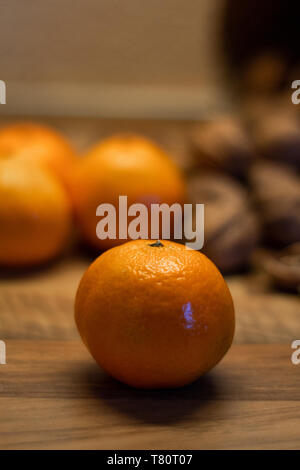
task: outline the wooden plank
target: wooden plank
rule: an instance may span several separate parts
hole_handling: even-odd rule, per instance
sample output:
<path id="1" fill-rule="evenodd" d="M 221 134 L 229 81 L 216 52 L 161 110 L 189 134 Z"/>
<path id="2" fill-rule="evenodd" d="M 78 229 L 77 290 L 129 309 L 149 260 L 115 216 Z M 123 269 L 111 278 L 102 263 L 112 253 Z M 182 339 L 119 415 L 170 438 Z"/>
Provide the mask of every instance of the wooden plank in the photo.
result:
<path id="1" fill-rule="evenodd" d="M 234 345 L 223 361 L 211 372 L 190 386 L 176 390 L 154 391 L 143 391 L 132 389 L 112 379 L 102 372 L 93 361 L 79 340 L 66 342 L 34 341 L 7 341 L 7 365 L 0 366 L 0 449 L 26 448 L 57 448 L 158 449 L 268 448 L 300 448 L 300 368 L 291 363 L 291 344 L 257 345 Z"/>
<path id="2" fill-rule="evenodd" d="M 73 307 L 76 290 L 82 275 L 91 259 L 78 256 L 74 254 L 51 265 L 39 269 L 24 271 L 20 273 L 13 272 L 9 275 L 2 270 L 2 277 L 0 272 L 0 339 L 50 339 L 54 340 L 73 339 L 77 337 L 77 333 L 73 317 Z"/>
<path id="3" fill-rule="evenodd" d="M 235 342 L 240 343 L 274 343 L 289 342 L 296 338 L 300 338 L 300 300 L 299 296 L 288 293 L 277 291 L 270 285 L 267 277 L 263 273 L 254 271 L 245 275 L 231 276 L 226 278 L 234 301 L 236 314 L 236 327 Z"/>

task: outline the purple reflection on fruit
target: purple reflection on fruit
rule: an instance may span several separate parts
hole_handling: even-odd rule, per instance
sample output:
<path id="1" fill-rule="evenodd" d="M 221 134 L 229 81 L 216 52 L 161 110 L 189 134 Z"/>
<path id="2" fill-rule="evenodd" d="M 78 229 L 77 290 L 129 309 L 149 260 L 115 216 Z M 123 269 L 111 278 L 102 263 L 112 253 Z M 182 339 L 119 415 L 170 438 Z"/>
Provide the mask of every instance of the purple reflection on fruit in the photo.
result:
<path id="1" fill-rule="evenodd" d="M 189 329 L 193 328 L 195 321 L 195 320 L 193 317 L 193 311 L 192 307 L 191 302 L 188 302 L 182 306 L 185 322 L 185 328 Z"/>

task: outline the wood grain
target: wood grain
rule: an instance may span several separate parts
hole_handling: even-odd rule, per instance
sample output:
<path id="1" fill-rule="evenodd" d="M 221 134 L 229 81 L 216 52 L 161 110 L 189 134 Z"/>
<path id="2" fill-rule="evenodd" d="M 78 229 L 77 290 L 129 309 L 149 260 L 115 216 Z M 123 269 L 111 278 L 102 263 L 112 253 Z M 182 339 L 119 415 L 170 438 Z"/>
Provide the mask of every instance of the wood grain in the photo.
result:
<path id="1" fill-rule="evenodd" d="M 298 366 L 292 365 L 290 358 L 292 351 L 289 344 L 265 345 L 235 345 L 221 363 L 211 372 L 190 386 L 176 390 L 154 391 L 143 391 L 132 389 L 113 380 L 101 371 L 79 341 L 65 342 L 31 341 L 7 341 L 7 365 L 0 367 L 0 449 L 92 449 L 143 449 L 184 449 L 255 448 L 264 449 L 300 447 L 300 376 Z"/>
<path id="2" fill-rule="evenodd" d="M 57 340 L 77 338 L 73 316 L 73 307 L 76 290 L 81 277 L 90 262 L 89 257 L 83 258 L 74 256 L 69 258 L 67 257 L 59 262 L 43 268 L 25 272 L 8 274 L 2 270 L 2 279 L 0 269 L 0 339 L 20 338 L 25 339 L 53 339 Z"/>

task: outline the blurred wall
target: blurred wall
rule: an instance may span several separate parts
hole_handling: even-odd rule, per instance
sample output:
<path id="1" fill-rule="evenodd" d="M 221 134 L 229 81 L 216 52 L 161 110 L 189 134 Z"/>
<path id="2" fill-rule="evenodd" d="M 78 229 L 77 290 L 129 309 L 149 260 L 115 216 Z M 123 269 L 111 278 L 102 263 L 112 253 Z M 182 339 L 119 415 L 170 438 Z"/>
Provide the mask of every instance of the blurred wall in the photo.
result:
<path id="1" fill-rule="evenodd" d="M 216 103 L 223 94 L 222 62 L 219 52 L 219 31 L 223 0 L 25 0 L 0 0 L 0 79 L 5 80 L 7 87 L 7 105 L 0 107 L 0 113 L 76 114 L 112 116 L 124 116 L 193 117 Z"/>

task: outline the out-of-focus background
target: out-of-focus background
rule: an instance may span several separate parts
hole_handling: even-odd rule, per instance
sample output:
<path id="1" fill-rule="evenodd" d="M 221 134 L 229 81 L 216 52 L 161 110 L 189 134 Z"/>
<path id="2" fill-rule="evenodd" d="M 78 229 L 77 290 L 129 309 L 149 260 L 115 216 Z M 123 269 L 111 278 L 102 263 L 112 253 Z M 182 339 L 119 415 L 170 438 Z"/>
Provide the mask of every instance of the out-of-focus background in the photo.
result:
<path id="1" fill-rule="evenodd" d="M 1 1 L 0 36 L 0 54 L 2 79 L 9 83 L 7 111 L 40 113 L 79 114 L 116 117 L 188 117 L 201 111 L 202 107 L 216 102 L 216 94 L 222 95 L 223 88 L 222 67 L 218 50 L 221 24 L 220 20 L 224 4 L 223 0 L 212 0 L 193 1 L 173 0 L 142 2 L 135 0 L 127 2 L 120 0 L 73 0 L 40 2 L 33 0 L 26 2 L 12 1 Z"/>
<path id="2" fill-rule="evenodd" d="M 275 88 L 285 80 L 289 82 L 297 73 L 299 64 L 297 16 L 299 7 L 280 0 L 258 2 L 230 0 L 197 0 L 193 1 L 173 0 L 142 2 L 135 0 L 128 2 L 120 0 L 93 0 L 35 1 L 1 0 L 0 45 L 1 79 L 8 82 L 7 106 L 0 113 L 21 113 L 89 115 L 116 117 L 153 117 L 192 118 L 201 116 L 203 111 L 219 109 L 236 104 L 231 93 L 246 80 L 251 87 L 256 80 L 256 86 Z"/>
<path id="3" fill-rule="evenodd" d="M 165 149 L 181 170 L 186 182 L 190 202 L 205 204 L 205 244 L 203 250 L 215 263 L 226 278 L 235 303 L 237 323 L 235 340 L 249 365 L 249 345 L 282 343 L 287 359 L 291 342 L 299 336 L 300 240 L 300 105 L 292 103 L 292 82 L 300 79 L 299 19 L 300 4 L 279 0 L 59 0 L 0 0 L 0 79 L 6 82 L 6 105 L 0 105 L 0 161 L 27 144 L 26 159 L 32 150 L 49 154 L 47 145 L 61 145 L 60 137 L 33 131 L 34 140 L 19 128 L 7 134 L 6 126 L 21 121 L 33 121 L 51 126 L 71 143 L 77 155 L 83 158 L 88 149 L 103 138 L 121 132 L 144 135 Z M 87 251 L 76 227 L 73 231 L 65 251 L 48 263 L 23 269 L 0 267 L 0 339 L 32 342 L 32 360 L 39 356 L 42 341 L 62 342 L 63 346 L 53 343 L 53 357 L 61 361 L 67 341 L 78 339 L 73 319 L 74 295 L 84 270 L 98 253 Z M 232 380 L 225 396 L 241 397 L 241 408 L 235 407 L 217 425 L 230 421 L 232 427 L 209 435 L 203 416 L 191 425 L 192 438 L 173 435 L 173 426 L 168 427 L 171 438 L 164 441 L 165 446 L 202 446 L 193 436 L 207 436 L 207 447 L 234 447 L 235 443 L 256 445 L 259 440 L 273 447 L 281 441 L 286 448 L 298 443 L 297 426 L 290 426 L 290 421 L 299 408 L 278 405 L 275 412 L 270 404 L 271 414 L 281 426 L 284 406 L 290 411 L 286 421 L 286 434 L 275 430 L 263 400 L 275 397 L 267 383 L 257 387 L 255 369 L 252 386 L 232 395 L 230 387 L 236 387 L 237 379 Z M 120 438 L 122 446 L 156 445 L 156 429 L 139 426 L 132 438 L 131 415 L 128 420 L 129 438 L 118 431 L 118 424 L 111 426 L 111 436 Z M 259 429 L 240 418 L 248 414 L 248 389 L 264 391 L 252 400 L 259 422 L 266 418 L 267 425 Z M 14 432 L 18 422 L 17 410 L 14 418 L 7 414 L 7 430 L 2 435 L 7 447 L 16 447 Z M 24 419 L 46 446 L 54 445 L 46 430 L 32 423 L 30 406 Z M 283 404 L 294 398 L 296 387 L 290 375 L 284 385 L 288 395 L 279 398 Z M 81 445 L 111 446 L 110 438 L 94 443 L 92 425 L 86 432 L 87 440 Z M 273 350 L 266 355 L 258 346 L 258 363 L 273 364 Z M 0 204 L 0 223 L 7 217 L 6 204 Z M 26 434 L 20 445 L 34 445 L 34 438 Z M 76 447 L 72 430 L 65 445 Z M 122 423 L 125 405 L 115 420 Z M 56 383 L 52 376 L 48 393 Z M 82 430 L 81 417 L 74 419 Z M 240 372 L 249 375 L 243 363 Z M 107 423 L 115 422 L 107 412 Z M 243 442 L 242 423 L 244 432 L 250 431 Z M 267 378 L 269 369 L 259 371 Z M 275 381 L 283 371 L 276 369 Z M 85 383 L 85 378 L 76 376 L 78 382 Z M 208 396 L 214 387 L 208 383 Z M 17 360 L 21 349 L 15 348 Z M 42 404 L 39 417 L 45 412 Z M 147 408 L 140 399 L 141 409 Z"/>

